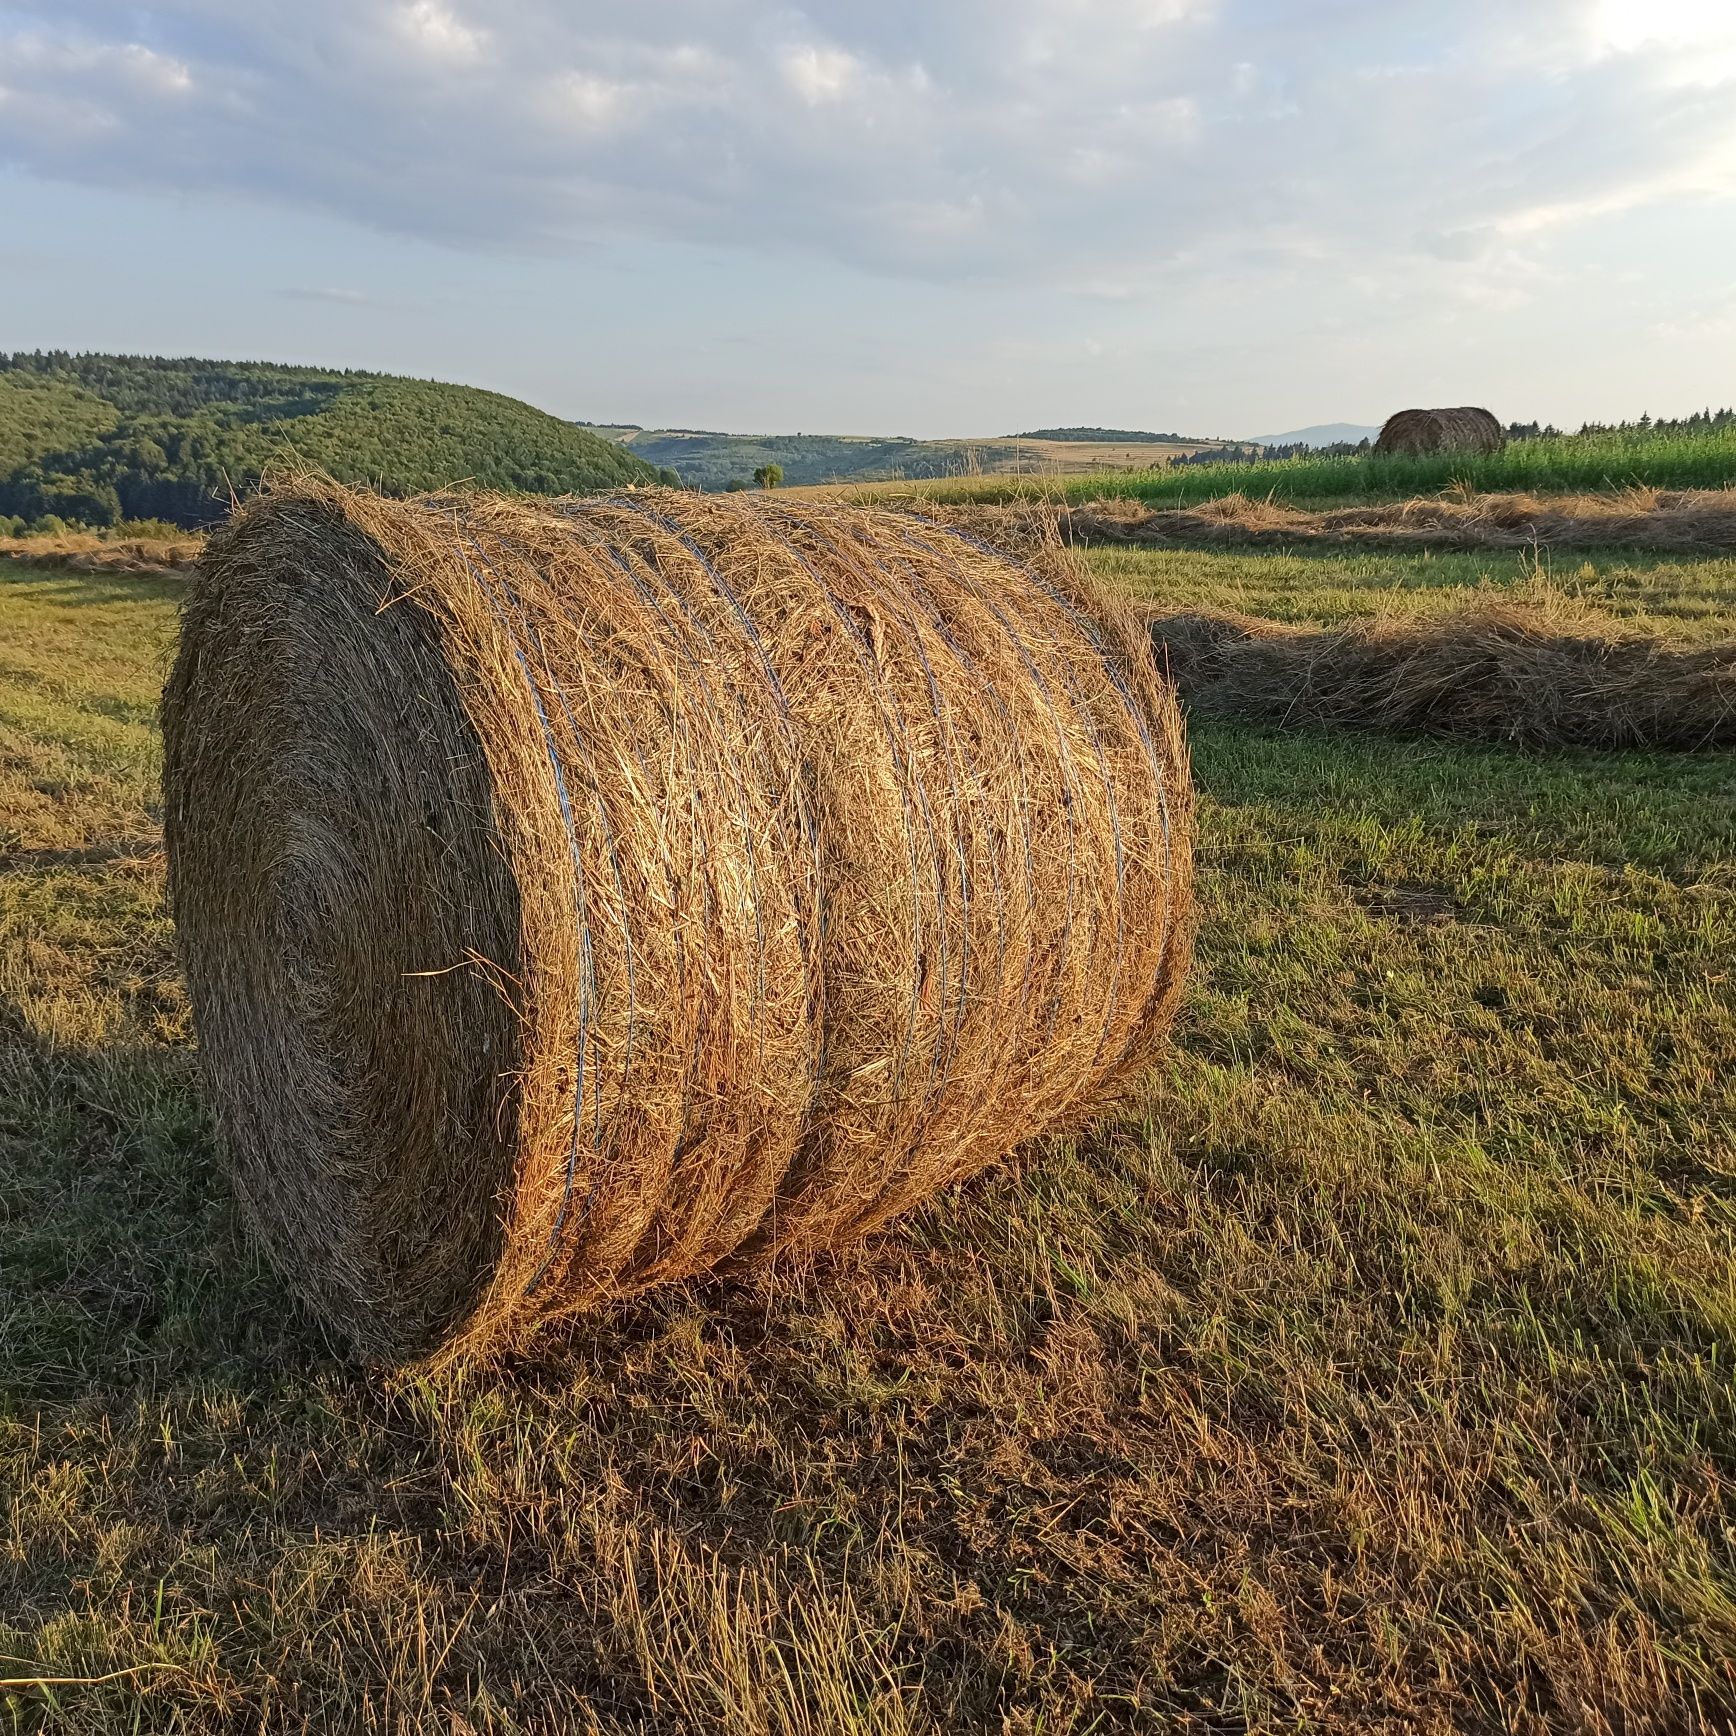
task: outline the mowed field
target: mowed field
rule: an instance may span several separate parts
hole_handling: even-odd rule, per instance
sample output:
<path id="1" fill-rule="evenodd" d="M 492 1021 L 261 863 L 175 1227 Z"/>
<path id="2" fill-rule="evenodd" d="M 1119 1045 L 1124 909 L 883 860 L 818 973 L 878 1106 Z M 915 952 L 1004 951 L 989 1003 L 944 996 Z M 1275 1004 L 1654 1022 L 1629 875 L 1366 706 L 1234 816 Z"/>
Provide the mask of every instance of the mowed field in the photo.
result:
<path id="1" fill-rule="evenodd" d="M 1387 617 L 1447 613 L 1475 600 L 1503 600 L 1551 611 L 1568 610 L 1590 630 L 1630 630 L 1682 645 L 1727 641 L 1736 636 L 1736 556 L 1695 559 L 1630 550 L 1391 551 L 1304 545 L 1287 549 L 1104 547 L 1084 551 L 1083 559 L 1098 575 L 1160 609 L 1218 609 L 1289 623 L 1336 623 L 1377 615 Z"/>
<path id="2" fill-rule="evenodd" d="M 958 449 L 961 466 L 967 474 L 1014 476 L 1031 474 L 1069 476 L 1144 470 L 1172 459 L 1213 449 L 1198 442 L 1069 441 L 1010 437 L 986 439 L 963 439 L 944 443 Z M 833 485 L 871 487 L 872 483 Z"/>
<path id="3" fill-rule="evenodd" d="M 546 1342 L 534 1361 L 467 1377 L 378 1379 L 343 1364 L 244 1244 L 196 1095 L 191 1038 L 163 907 L 154 704 L 171 645 L 179 580 L 0 566 L 0 1716 L 20 1731 L 861 1732 L 1660 1732 L 1731 1729 L 1736 1693 L 1736 767 L 1728 755 L 1547 754 L 1212 722 L 1194 727 L 1203 908 L 1197 976 L 1172 1055 L 1128 1117 L 1088 1138 L 1026 1153 L 851 1256 L 770 1282 L 685 1285 Z M 1736 564 L 1588 554 L 1542 572 L 1528 555 L 1095 551 L 1093 564 L 1156 602 L 1316 620 L 1547 584 L 1667 635 L 1736 634 Z"/>

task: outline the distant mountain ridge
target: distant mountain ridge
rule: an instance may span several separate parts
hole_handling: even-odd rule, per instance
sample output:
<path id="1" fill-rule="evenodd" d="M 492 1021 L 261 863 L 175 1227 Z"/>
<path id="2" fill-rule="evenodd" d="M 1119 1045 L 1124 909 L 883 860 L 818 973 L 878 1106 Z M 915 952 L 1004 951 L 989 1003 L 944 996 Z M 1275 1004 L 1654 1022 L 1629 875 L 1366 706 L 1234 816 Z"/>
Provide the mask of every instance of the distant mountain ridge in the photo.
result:
<path id="1" fill-rule="evenodd" d="M 1279 434 L 1246 437 L 1244 444 L 1264 446 L 1302 445 L 1316 447 L 1344 443 L 1354 444 L 1364 439 L 1373 440 L 1380 432 L 1378 425 L 1361 425 L 1345 423 L 1333 423 L 1312 426 Z"/>
<path id="2" fill-rule="evenodd" d="M 272 465 L 301 464 L 396 495 L 461 483 L 524 493 L 563 494 L 678 480 L 618 445 L 510 397 L 474 388 L 389 375 L 262 363 L 67 352 L 0 353 L 0 516 L 104 526 L 124 520 L 161 519 L 194 529 L 222 518 L 232 494 L 245 494 Z"/>

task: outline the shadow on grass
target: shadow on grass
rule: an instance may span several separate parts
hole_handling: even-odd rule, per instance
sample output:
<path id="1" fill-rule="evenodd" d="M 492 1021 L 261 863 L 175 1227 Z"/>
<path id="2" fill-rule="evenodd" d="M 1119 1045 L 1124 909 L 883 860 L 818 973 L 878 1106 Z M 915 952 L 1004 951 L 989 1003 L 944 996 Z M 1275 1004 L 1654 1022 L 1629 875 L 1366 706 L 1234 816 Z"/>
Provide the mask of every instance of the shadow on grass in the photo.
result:
<path id="1" fill-rule="evenodd" d="M 89 1055 L 48 1049 L 31 1037 L 11 1009 L 0 1013 L 0 1073 L 8 1101 L 0 1120 L 0 1212 L 7 1222 L 8 1248 L 0 1272 L 0 1410 L 20 1415 L 45 1403 L 74 1405 L 172 1381 L 250 1382 L 265 1368 L 318 1360 L 319 1345 L 310 1327 L 295 1328 L 284 1293 L 240 1236 L 228 1187 L 217 1168 L 193 1085 L 191 1056 L 156 1049 L 119 1047 Z"/>
<path id="2" fill-rule="evenodd" d="M 1419 827 L 1502 841 L 1514 851 L 1548 861 L 1579 859 L 1618 869 L 1636 865 L 1683 879 L 1724 868 L 1736 854 L 1736 778 L 1731 755 L 1575 749 L 1544 751 L 1347 729 L 1312 728 L 1190 715 L 1189 731 L 1196 785 L 1209 800 L 1238 809 L 1273 840 L 1375 829 L 1401 833 Z M 1201 851 L 1209 856 L 1225 829 L 1208 817 L 1201 830 Z"/>

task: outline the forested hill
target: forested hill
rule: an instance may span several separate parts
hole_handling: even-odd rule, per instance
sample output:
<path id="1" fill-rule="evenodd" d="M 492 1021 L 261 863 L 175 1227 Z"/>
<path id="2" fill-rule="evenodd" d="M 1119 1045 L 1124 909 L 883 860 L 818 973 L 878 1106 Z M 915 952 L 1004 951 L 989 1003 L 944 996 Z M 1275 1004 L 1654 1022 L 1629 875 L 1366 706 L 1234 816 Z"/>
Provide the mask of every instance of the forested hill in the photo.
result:
<path id="1" fill-rule="evenodd" d="M 507 396 L 471 388 L 385 375 L 254 363 L 50 352 L 0 355 L 0 514 L 32 522 L 48 517 L 101 527 L 125 519 L 160 518 L 193 528 L 221 518 L 232 492 L 244 493 L 269 465 L 302 462 L 339 478 L 402 494 L 465 481 L 500 490 L 556 494 L 677 480 L 618 445 Z"/>

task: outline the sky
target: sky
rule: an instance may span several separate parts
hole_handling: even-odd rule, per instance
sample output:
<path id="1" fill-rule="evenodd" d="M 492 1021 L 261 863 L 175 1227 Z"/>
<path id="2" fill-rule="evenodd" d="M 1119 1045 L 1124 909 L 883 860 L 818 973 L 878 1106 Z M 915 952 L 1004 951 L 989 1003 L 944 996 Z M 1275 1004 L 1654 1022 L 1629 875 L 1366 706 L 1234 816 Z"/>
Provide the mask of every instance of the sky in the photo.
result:
<path id="1" fill-rule="evenodd" d="M 571 418 L 712 429 L 980 436 L 1064 423 L 1246 436 L 1328 421 L 1376 422 L 1402 404 L 1487 403 L 1506 421 L 1611 419 L 1736 401 L 1736 0 L 908 0 L 790 5 L 753 0 L 0 0 L 0 345 L 244 357 L 370 368 L 490 386 Z"/>

